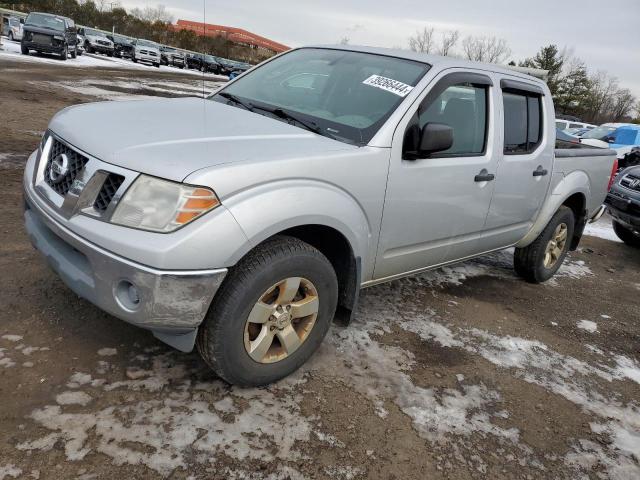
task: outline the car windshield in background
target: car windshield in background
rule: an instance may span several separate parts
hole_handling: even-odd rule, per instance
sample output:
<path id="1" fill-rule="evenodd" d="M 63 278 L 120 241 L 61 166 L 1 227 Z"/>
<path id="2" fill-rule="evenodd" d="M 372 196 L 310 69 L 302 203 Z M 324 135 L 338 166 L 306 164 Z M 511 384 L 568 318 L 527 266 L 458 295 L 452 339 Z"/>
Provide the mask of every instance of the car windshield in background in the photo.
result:
<path id="1" fill-rule="evenodd" d="M 267 63 L 231 84 L 220 93 L 208 98 L 225 103 L 249 106 L 257 113 L 269 113 L 293 124 L 304 124 L 318 127 L 316 133 L 349 143 L 361 145 L 368 143 L 386 120 L 428 70 L 429 64 L 382 55 L 329 49 L 303 48 L 283 55 Z M 240 101 L 235 103 L 230 97 Z"/>
<path id="2" fill-rule="evenodd" d="M 47 28 L 55 30 L 64 31 L 65 29 L 65 24 L 64 19 L 57 17 L 41 14 L 33 13 L 28 16 L 26 24 L 34 26 Z"/>
<path id="3" fill-rule="evenodd" d="M 581 138 L 586 139 L 597 139 L 602 140 L 616 130 L 616 127 L 608 126 L 601 126 L 591 130 L 583 135 Z"/>
<path id="4" fill-rule="evenodd" d="M 129 39 L 126 39 L 128 38 L 116 35 L 113 37 L 115 41 L 117 41 L 121 43 L 130 43 Z"/>
<path id="5" fill-rule="evenodd" d="M 205 55 L 204 57 L 207 61 L 217 63 L 215 57 L 214 57 L 210 55 Z"/>
<path id="6" fill-rule="evenodd" d="M 154 42 L 146 40 L 143 40 L 139 39 L 136 44 L 140 46 L 144 46 L 149 47 L 158 48 L 158 44 L 157 44 Z"/>
<path id="7" fill-rule="evenodd" d="M 106 34 L 100 31 L 85 28 L 85 34 L 97 37 L 101 37 L 106 38 Z"/>

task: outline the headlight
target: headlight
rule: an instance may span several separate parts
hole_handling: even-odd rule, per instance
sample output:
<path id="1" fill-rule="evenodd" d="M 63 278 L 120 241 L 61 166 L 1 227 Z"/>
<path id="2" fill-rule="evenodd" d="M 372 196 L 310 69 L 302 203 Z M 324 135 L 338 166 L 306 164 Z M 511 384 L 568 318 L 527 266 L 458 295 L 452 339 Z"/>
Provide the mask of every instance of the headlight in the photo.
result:
<path id="1" fill-rule="evenodd" d="M 170 232 L 183 226 L 216 207 L 221 203 L 214 192 L 207 188 L 182 184 L 144 175 L 140 175 L 128 190 L 120 201 L 110 222 L 130 227 L 159 232 Z"/>
<path id="2" fill-rule="evenodd" d="M 56 35 L 54 35 L 53 38 L 57 40 L 64 40 L 64 36 Z"/>
<path id="3" fill-rule="evenodd" d="M 39 147 L 40 152 L 42 152 L 47 141 L 50 135 L 49 131 L 48 130 L 43 134 Z"/>

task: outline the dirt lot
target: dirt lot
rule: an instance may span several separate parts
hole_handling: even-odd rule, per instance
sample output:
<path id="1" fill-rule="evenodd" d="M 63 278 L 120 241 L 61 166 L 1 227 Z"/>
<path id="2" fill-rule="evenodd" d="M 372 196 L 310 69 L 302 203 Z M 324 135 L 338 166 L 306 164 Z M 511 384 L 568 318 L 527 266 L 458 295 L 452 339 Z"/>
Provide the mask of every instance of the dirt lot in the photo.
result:
<path id="1" fill-rule="evenodd" d="M 182 95 L 201 88 L 193 77 L 163 73 L 114 70 L 62 69 L 53 64 L 0 61 L 0 103 L 3 111 L 0 140 L 0 269 L 0 478 L 71 478 L 274 479 L 601 478 L 640 479 L 640 252 L 604 237 L 588 236 L 553 281 L 535 287 L 513 276 L 509 251 L 363 291 L 357 318 L 348 328 L 334 326 L 318 355 L 296 375 L 266 389 L 236 389 L 213 377 L 196 354 L 174 352 L 146 333 L 104 314 L 69 291 L 30 246 L 22 226 L 21 176 L 24 159 L 35 147 L 52 114 L 73 103 L 139 95 Z M 605 219 L 592 233 L 605 237 L 612 236 Z"/>

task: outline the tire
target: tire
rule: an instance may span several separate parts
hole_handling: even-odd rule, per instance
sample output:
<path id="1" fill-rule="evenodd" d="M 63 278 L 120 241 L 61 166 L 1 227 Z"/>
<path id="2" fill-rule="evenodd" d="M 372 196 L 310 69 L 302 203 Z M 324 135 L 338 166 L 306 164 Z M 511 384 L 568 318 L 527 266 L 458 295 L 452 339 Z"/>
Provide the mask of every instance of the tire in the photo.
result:
<path id="1" fill-rule="evenodd" d="M 329 328 L 336 309 L 338 290 L 336 274 L 331 264 L 325 256 L 312 246 L 293 237 L 277 236 L 263 243 L 244 257 L 236 266 L 231 269 L 217 293 L 206 317 L 199 330 L 196 342 L 199 353 L 214 372 L 229 383 L 242 386 L 257 386 L 272 383 L 292 373 L 308 360 L 320 345 Z M 317 298 L 315 323 L 310 326 L 298 348 L 287 354 L 279 339 L 283 329 L 272 325 L 267 327 L 268 322 L 276 321 L 274 315 L 283 315 L 274 311 L 265 324 L 250 323 L 259 330 L 268 328 L 275 333 L 270 336 L 278 341 L 271 344 L 270 353 L 274 347 L 276 354 L 275 360 L 267 353 L 263 357 L 272 363 L 263 363 L 254 359 L 245 346 L 248 336 L 248 316 L 260 302 L 264 306 L 265 296 L 271 287 L 293 277 L 305 288 L 296 289 L 296 299 L 303 291 L 305 296 L 315 288 Z M 273 290 L 279 298 L 281 289 Z M 293 313 L 285 307 L 281 312 Z M 313 289 L 306 289 L 310 283 Z"/>
<path id="2" fill-rule="evenodd" d="M 73 59 L 77 58 L 78 53 L 77 48 L 78 47 L 74 48 L 74 49 L 71 54 L 71 58 Z"/>
<path id="3" fill-rule="evenodd" d="M 14 36 L 12 30 L 10 33 L 9 31 L 8 39 L 13 42 L 14 40 Z"/>
<path id="4" fill-rule="evenodd" d="M 557 271 L 563 263 L 571 243 L 575 226 L 575 218 L 572 210 L 565 206 L 561 206 L 541 233 L 531 244 L 523 248 L 516 248 L 514 256 L 514 267 L 517 274 L 530 283 L 541 283 L 550 279 Z M 564 242 L 558 250 L 561 253 L 552 254 L 547 260 L 547 250 L 556 234 L 562 234 L 561 224 L 566 227 L 564 231 Z M 548 263 L 544 264 L 546 258 Z M 554 261 L 551 265 L 550 259 Z"/>
<path id="5" fill-rule="evenodd" d="M 29 55 L 29 49 L 23 45 L 21 45 L 21 54 L 24 55 Z"/>
<path id="6" fill-rule="evenodd" d="M 85 51 L 90 54 L 94 52 L 93 49 L 89 43 L 87 42 L 85 45 Z"/>
<path id="7" fill-rule="evenodd" d="M 636 248 L 640 248 L 640 235 L 636 233 L 632 230 L 617 221 L 613 220 L 612 223 L 614 231 L 618 238 L 628 245 Z"/>
<path id="8" fill-rule="evenodd" d="M 107 52 L 108 57 L 112 57 L 114 56 L 113 52 Z"/>
<path id="9" fill-rule="evenodd" d="M 136 56 L 132 57 L 132 61 L 135 63 L 139 62 L 138 61 L 136 57 L 134 57 Z"/>
<path id="10" fill-rule="evenodd" d="M 68 57 L 68 47 L 66 44 L 60 54 L 60 59 L 64 61 L 66 61 Z"/>
<path id="11" fill-rule="evenodd" d="M 160 68 L 160 63 L 157 63 L 153 65 L 157 68 Z"/>

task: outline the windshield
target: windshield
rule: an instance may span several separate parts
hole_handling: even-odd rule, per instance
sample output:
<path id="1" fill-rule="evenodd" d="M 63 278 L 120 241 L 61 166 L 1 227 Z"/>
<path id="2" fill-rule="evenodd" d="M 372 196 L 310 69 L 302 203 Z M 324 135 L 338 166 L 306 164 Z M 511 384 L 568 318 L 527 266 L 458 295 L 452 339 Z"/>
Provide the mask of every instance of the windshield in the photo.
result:
<path id="1" fill-rule="evenodd" d="M 608 126 L 602 126 L 598 127 L 589 131 L 582 136 L 583 139 L 597 139 L 601 140 L 616 130 L 616 127 Z"/>
<path id="2" fill-rule="evenodd" d="M 368 143 L 385 121 L 428 70 L 430 65 L 419 62 L 381 55 L 339 50 L 303 48 L 283 55 L 267 63 L 231 84 L 222 91 L 258 107 L 255 113 L 264 113 L 260 108 L 281 109 L 318 126 L 318 133 L 349 143 L 362 145 Z M 208 98 L 242 108 L 238 104 L 217 94 Z"/>
<path id="3" fill-rule="evenodd" d="M 216 60 L 213 56 L 209 55 L 205 55 L 205 59 L 210 62 L 214 62 L 215 64 Z"/>
<path id="4" fill-rule="evenodd" d="M 638 129 L 630 128 L 623 128 L 616 129 L 616 131 L 613 135 L 614 139 L 613 143 L 623 145 L 634 145 L 638 143 L 637 139 L 638 135 Z"/>
<path id="5" fill-rule="evenodd" d="M 65 23 L 63 18 L 42 14 L 32 13 L 28 16 L 26 24 L 41 27 L 62 31 L 66 30 L 65 29 Z"/>
<path id="6" fill-rule="evenodd" d="M 89 35 L 93 36 L 106 38 L 106 34 L 100 31 L 85 28 L 85 35 Z"/>
<path id="7" fill-rule="evenodd" d="M 142 39 L 138 39 L 136 43 L 137 45 L 142 46 L 152 47 L 156 48 L 159 46 L 156 43 L 151 41 Z"/>

